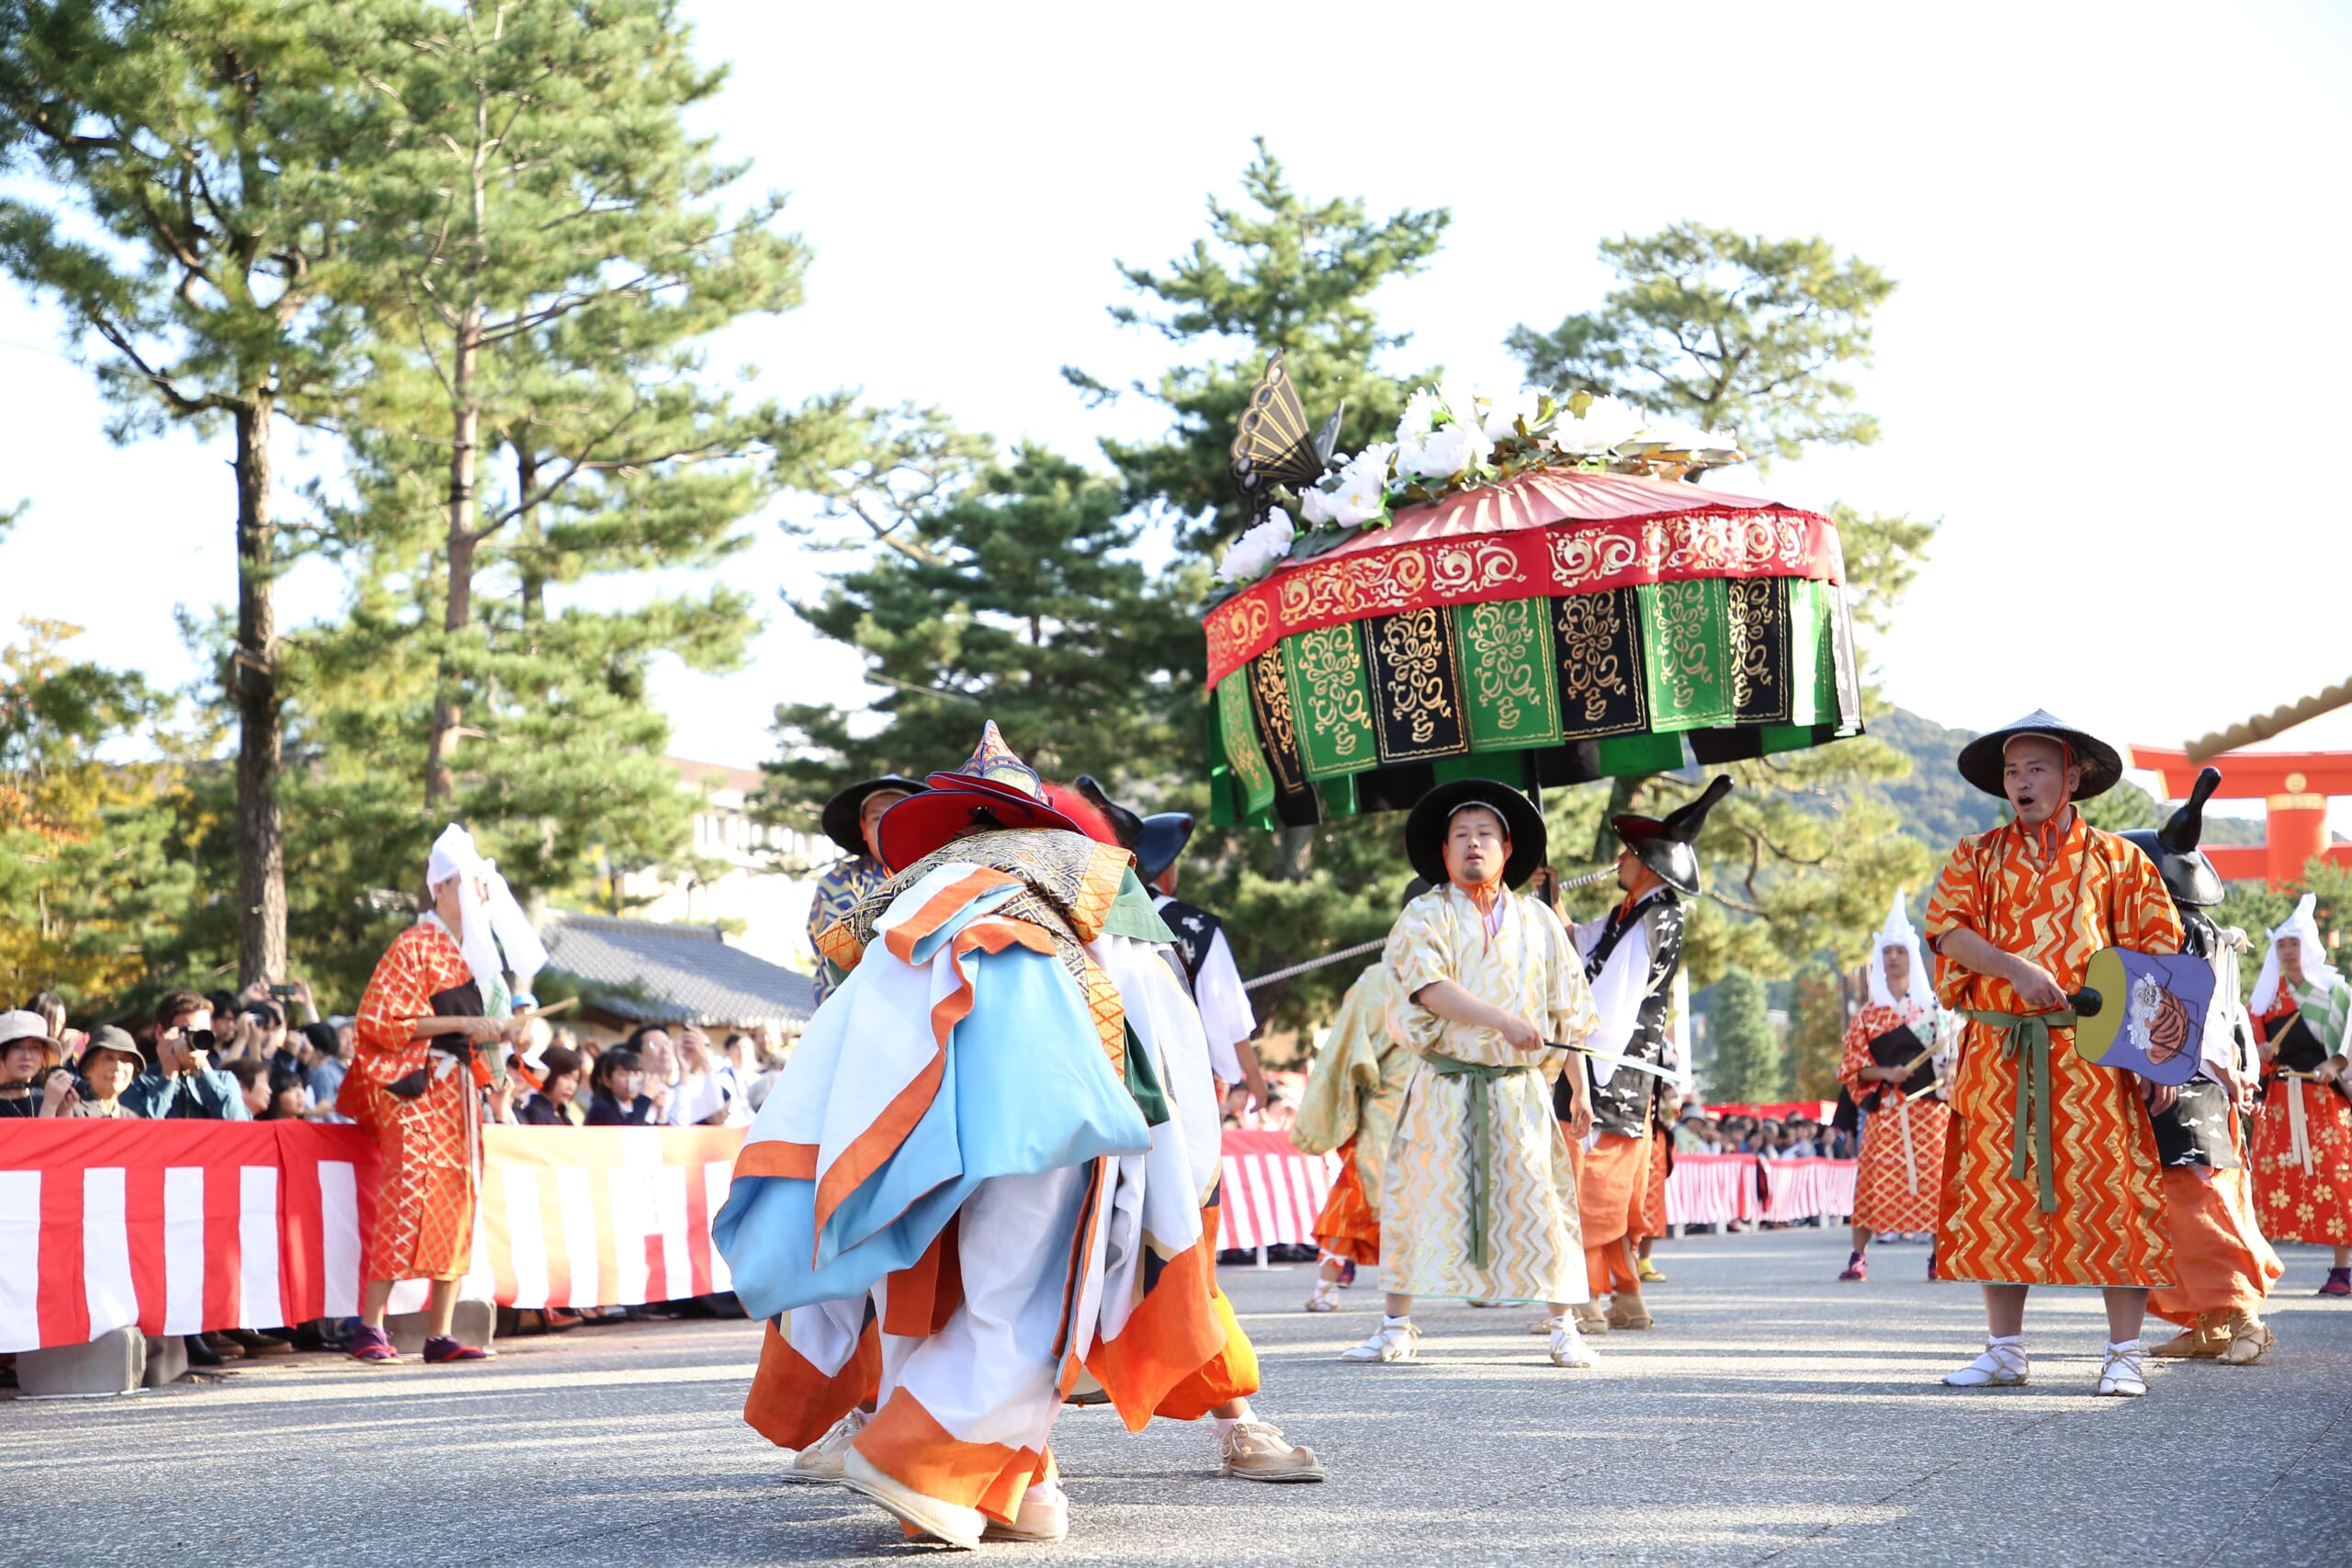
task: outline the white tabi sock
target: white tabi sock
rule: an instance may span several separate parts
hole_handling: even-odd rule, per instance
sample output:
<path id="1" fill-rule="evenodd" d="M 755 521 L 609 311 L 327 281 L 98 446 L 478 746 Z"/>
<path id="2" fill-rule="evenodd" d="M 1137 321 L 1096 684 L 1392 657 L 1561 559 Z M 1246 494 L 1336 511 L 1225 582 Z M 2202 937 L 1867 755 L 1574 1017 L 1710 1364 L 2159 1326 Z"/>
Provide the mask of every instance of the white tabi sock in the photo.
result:
<path id="1" fill-rule="evenodd" d="M 1399 1316 L 1393 1316 L 1383 1314 L 1383 1328 L 1390 1328 L 1407 1326 L 1411 1323 L 1409 1314 Z"/>

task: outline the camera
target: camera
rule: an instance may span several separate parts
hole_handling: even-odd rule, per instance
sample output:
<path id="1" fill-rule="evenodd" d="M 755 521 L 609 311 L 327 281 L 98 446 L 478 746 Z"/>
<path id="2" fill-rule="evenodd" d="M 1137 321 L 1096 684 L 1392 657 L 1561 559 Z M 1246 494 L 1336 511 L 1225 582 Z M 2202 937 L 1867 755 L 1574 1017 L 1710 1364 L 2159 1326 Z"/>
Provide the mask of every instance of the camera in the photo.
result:
<path id="1" fill-rule="evenodd" d="M 295 987 L 289 984 L 273 984 L 268 987 L 268 995 L 273 998 L 281 1002 L 292 1000 L 295 995 Z"/>

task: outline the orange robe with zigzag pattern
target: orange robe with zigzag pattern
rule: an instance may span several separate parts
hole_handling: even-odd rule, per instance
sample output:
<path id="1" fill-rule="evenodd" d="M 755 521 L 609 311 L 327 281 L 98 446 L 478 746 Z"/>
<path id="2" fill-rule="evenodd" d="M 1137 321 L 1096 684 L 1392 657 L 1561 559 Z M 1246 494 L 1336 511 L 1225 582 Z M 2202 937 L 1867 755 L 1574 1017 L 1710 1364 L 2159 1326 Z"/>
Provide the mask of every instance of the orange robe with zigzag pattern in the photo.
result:
<path id="1" fill-rule="evenodd" d="M 2042 1213 L 2031 1147 L 2023 1177 L 2012 1177 L 2013 1114 L 2023 1062 L 2005 1056 L 2000 1032 L 1973 1020 L 1965 1030 L 1954 1082 L 1938 1228 L 1938 1269 L 1944 1278 L 2002 1283 L 2148 1287 L 2176 1283 L 2155 1140 L 2135 1075 L 2086 1063 L 2075 1055 L 2072 1028 L 2050 1031 L 2054 1213 Z M 1944 868 L 1929 900 L 1924 930 L 1932 944 L 1962 927 L 2041 965 L 2069 993 L 2079 987 L 2091 954 L 2110 944 L 2158 954 L 2178 952 L 2183 930 L 2153 862 L 2135 845 L 2087 824 L 2070 808 L 2066 829 L 2030 836 L 2015 822 L 1962 840 Z M 2022 1010 L 2008 982 L 1967 970 L 1938 953 L 1938 997 L 1948 1007 L 2009 1013 Z"/>

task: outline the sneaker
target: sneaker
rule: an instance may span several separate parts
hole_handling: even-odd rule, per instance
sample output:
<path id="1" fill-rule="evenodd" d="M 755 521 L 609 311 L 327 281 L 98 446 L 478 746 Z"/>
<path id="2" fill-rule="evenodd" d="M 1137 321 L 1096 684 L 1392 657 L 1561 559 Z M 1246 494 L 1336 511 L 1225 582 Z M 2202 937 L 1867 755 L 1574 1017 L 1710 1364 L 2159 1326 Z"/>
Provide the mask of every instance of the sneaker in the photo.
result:
<path id="1" fill-rule="evenodd" d="M 2218 1359 L 2231 1343 L 2231 1336 L 2222 1325 L 2222 1314 L 2216 1312 L 2204 1312 L 2198 1314 L 2193 1325 L 2173 1338 L 2148 1350 L 2147 1355 L 2163 1359 Z"/>
<path id="2" fill-rule="evenodd" d="M 1352 1259 L 1347 1259 L 1342 1261 L 1338 1282 L 1341 1289 L 1351 1288 L 1356 1281 L 1358 1268 L 1357 1262 Z"/>
<path id="3" fill-rule="evenodd" d="M 1418 1326 L 1407 1320 L 1395 1323 L 1385 1321 L 1367 1340 L 1341 1353 L 1340 1359 L 1345 1361 L 1363 1363 L 1411 1361 L 1416 1359 L 1419 1335 Z"/>
<path id="4" fill-rule="evenodd" d="M 2325 1281 L 2315 1293 L 2320 1296 L 2340 1298 L 2352 1296 L 2352 1269 L 2332 1268 L 2328 1272 Z"/>
<path id="5" fill-rule="evenodd" d="M 1327 1313 L 1338 1310 L 1340 1303 L 1338 1298 L 1339 1283 L 1335 1280 L 1317 1280 L 1305 1305 L 1305 1310 L 1310 1313 Z"/>
<path id="6" fill-rule="evenodd" d="M 861 1409 L 853 1408 L 815 1442 L 797 1450 L 781 1477 L 794 1483 L 833 1483 L 842 1480 L 844 1457 L 870 1416 Z"/>
<path id="7" fill-rule="evenodd" d="M 1068 1536 L 1069 1512 L 1068 1499 L 1056 1480 L 1047 1480 L 1027 1489 L 1011 1522 L 989 1518 L 982 1533 L 984 1539 L 1057 1542 Z"/>
<path id="8" fill-rule="evenodd" d="M 920 1494 L 880 1471 L 853 1447 L 843 1455 L 842 1486 L 874 1502 L 905 1524 L 915 1537 L 927 1536 L 962 1550 L 976 1550 L 989 1523 L 978 1509 L 952 1504 Z"/>
<path id="9" fill-rule="evenodd" d="M 1865 1255 L 1859 1251 L 1849 1252 L 1849 1263 L 1837 1278 L 1842 1281 L 1865 1281 L 1867 1277 L 1867 1264 Z"/>
<path id="10" fill-rule="evenodd" d="M 1310 1448 L 1290 1445 L 1280 1430 L 1270 1423 L 1253 1418 L 1238 1421 L 1216 1438 L 1221 1477 L 1272 1483 L 1321 1483 L 1326 1472 Z"/>
<path id="11" fill-rule="evenodd" d="M 1985 1352 L 1962 1368 L 1943 1376 L 1940 1382 L 1947 1386 L 1965 1388 L 2022 1386 L 2030 1382 L 2030 1365 L 2021 1337 L 1988 1339 Z"/>
<path id="12" fill-rule="evenodd" d="M 1641 1331 L 1654 1328 L 1654 1321 L 1638 1292 L 1621 1292 L 1613 1294 L 1605 1318 L 1611 1330 Z"/>
<path id="13" fill-rule="evenodd" d="M 2096 1393 L 2101 1396 L 2137 1397 L 2147 1393 L 2141 1342 L 2136 1339 L 2126 1344 L 2106 1344 L 2101 1372 Z"/>
<path id="14" fill-rule="evenodd" d="M 427 1338 L 423 1350 L 423 1359 L 429 1364 L 443 1364 L 485 1360 L 495 1357 L 495 1352 L 486 1348 L 469 1346 L 449 1336 L 438 1336 Z"/>
<path id="15" fill-rule="evenodd" d="M 1668 1278 L 1649 1258 L 1639 1258 L 1636 1262 L 1636 1276 L 1644 1283 L 1657 1283 L 1666 1282 Z"/>
<path id="16" fill-rule="evenodd" d="M 385 1331 L 379 1327 L 370 1327 L 363 1323 L 352 1331 L 348 1338 L 348 1353 L 353 1359 L 372 1364 L 390 1364 L 400 1362 L 402 1359 Z"/>
<path id="17" fill-rule="evenodd" d="M 1548 1354 L 1553 1364 L 1562 1368 L 1589 1369 L 1597 1365 L 1594 1355 L 1577 1328 L 1572 1316 L 1564 1315 L 1553 1320 L 1548 1347 Z"/>
<path id="18" fill-rule="evenodd" d="M 2227 1343 L 2220 1351 L 2217 1358 L 2222 1364 L 2235 1366 L 2250 1365 L 2257 1361 L 2277 1341 L 2276 1336 L 2263 1321 L 2240 1309 L 2228 1314 L 2220 1329 L 2227 1337 Z"/>

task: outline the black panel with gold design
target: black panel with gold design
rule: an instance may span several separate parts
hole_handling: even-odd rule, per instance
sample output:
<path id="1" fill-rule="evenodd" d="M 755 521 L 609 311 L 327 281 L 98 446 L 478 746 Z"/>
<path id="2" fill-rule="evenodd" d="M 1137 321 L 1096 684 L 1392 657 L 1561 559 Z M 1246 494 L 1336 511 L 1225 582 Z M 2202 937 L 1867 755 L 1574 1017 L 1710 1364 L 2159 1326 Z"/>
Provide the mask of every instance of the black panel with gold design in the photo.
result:
<path id="1" fill-rule="evenodd" d="M 1648 728 L 1650 713 L 1636 590 L 1623 588 L 1555 599 L 1550 602 L 1557 664 L 1562 732 L 1572 741 L 1634 733 Z"/>
<path id="2" fill-rule="evenodd" d="M 1283 645 L 1278 642 L 1248 664 L 1249 690 L 1258 733 L 1274 777 L 1276 795 L 1273 806 L 1277 817 L 1287 825 L 1308 825 L 1321 820 L 1320 796 L 1305 774 L 1292 693 L 1283 664 Z"/>
<path id="3" fill-rule="evenodd" d="M 1455 635 L 1450 608 L 1431 606 L 1363 621 L 1373 694 L 1373 719 L 1379 755 L 1384 763 L 1417 762 L 1467 754 L 1470 743 L 1457 666 Z"/>
<path id="4" fill-rule="evenodd" d="M 1790 604 L 1786 579 L 1732 580 L 1727 585 L 1727 664 L 1736 721 L 1742 725 L 1787 724 L 1792 716 L 1790 663 Z"/>

